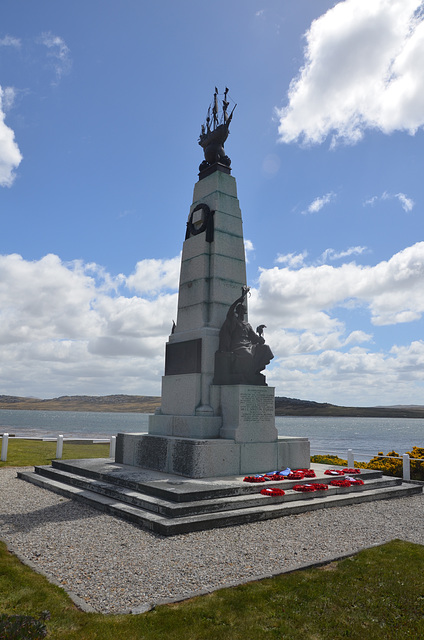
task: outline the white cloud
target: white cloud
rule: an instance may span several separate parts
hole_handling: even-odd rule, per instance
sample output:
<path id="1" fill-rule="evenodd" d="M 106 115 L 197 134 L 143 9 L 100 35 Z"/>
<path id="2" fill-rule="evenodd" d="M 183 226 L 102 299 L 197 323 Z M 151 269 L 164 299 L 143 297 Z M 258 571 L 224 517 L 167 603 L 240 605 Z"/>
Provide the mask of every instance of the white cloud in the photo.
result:
<path id="1" fill-rule="evenodd" d="M 181 258 L 178 256 L 169 260 L 151 259 L 146 259 L 137 263 L 135 272 L 126 279 L 126 284 L 129 289 L 135 291 L 140 294 L 155 294 L 161 290 L 175 290 L 178 286 L 178 282 Z"/>
<path id="2" fill-rule="evenodd" d="M 333 261 L 339 260 L 354 255 L 360 255 L 367 250 L 367 247 L 359 246 L 354 246 L 356 247 L 351 247 L 345 250 L 337 251 L 331 248 L 327 249 L 322 253 L 321 258 L 321 262 L 324 263 L 328 261 L 328 260 Z"/>
<path id="3" fill-rule="evenodd" d="M 98 265 L 79 261 L 64 263 L 56 255 L 48 255 L 39 260 L 28 261 L 17 255 L 0 256 L 0 386 L 3 393 L 49 397 L 67 394 L 95 394 L 118 393 L 159 394 L 164 362 L 164 345 L 171 331 L 172 319 L 176 319 L 179 256 L 169 260 L 140 261 L 132 274 L 113 276 Z M 390 397 L 390 402 L 417 402 L 424 376 L 424 343 L 420 340 L 382 350 L 378 346 L 379 326 L 419 319 L 424 311 L 424 242 L 420 242 L 373 266 L 359 266 L 354 264 L 305 266 L 306 254 L 279 256 L 279 267 L 261 271 L 257 288 L 249 299 L 250 321 L 253 326 L 266 322 L 265 338 L 276 354 L 267 374 L 268 383 L 277 386 L 277 394 L 342 403 L 366 404 L 368 400 L 381 404 Z M 344 318 L 357 308 L 374 323 L 375 331 L 356 325 L 354 313 L 347 328 Z M 127 296 L 129 286 L 137 294 Z"/>
<path id="4" fill-rule="evenodd" d="M 1 102 L 2 108 L 5 113 L 9 111 L 13 106 L 15 101 L 17 90 L 13 87 L 3 87 L 2 90 Z"/>
<path id="5" fill-rule="evenodd" d="M 247 264 L 249 261 L 250 255 L 254 255 L 254 246 L 253 244 L 250 240 L 246 239 L 244 241 L 245 256 L 246 262 Z"/>
<path id="6" fill-rule="evenodd" d="M 63 76 L 70 72 L 72 65 L 72 61 L 69 48 L 61 37 L 55 35 L 50 32 L 43 32 L 37 41 L 48 48 L 48 56 L 52 63 L 55 73 L 57 84 Z"/>
<path id="7" fill-rule="evenodd" d="M 366 129 L 377 129 L 387 134 L 399 130 L 413 134 L 424 125 L 424 78 L 422 72 L 424 64 L 424 24 L 420 11 L 423 0 L 343 0 L 313 22 L 306 36 L 305 63 L 299 74 L 290 84 L 287 106 L 276 110 L 279 120 L 279 140 L 286 143 L 299 141 L 309 144 L 320 144 L 331 134 L 333 147 L 337 142 L 355 143 L 362 138 Z"/>
<path id="8" fill-rule="evenodd" d="M 394 196 L 398 199 L 401 204 L 403 209 L 407 212 L 411 211 L 415 204 L 413 200 L 402 193 L 399 193 Z"/>
<path id="9" fill-rule="evenodd" d="M 375 195 L 368 199 L 364 201 L 363 206 L 368 206 L 366 205 L 374 206 L 374 205 L 380 198 L 380 197 Z"/>
<path id="10" fill-rule="evenodd" d="M 380 196 L 376 195 L 366 200 L 362 205 L 366 206 L 368 205 L 373 206 L 377 203 L 375 202 L 393 199 L 397 199 L 400 203 L 404 211 L 407 212 L 411 211 L 415 205 L 414 201 L 404 193 L 400 192 L 396 194 L 392 194 L 385 192 Z"/>
<path id="11" fill-rule="evenodd" d="M 177 296 L 175 292 L 158 290 L 153 298 L 117 296 L 117 290 L 125 286 L 127 279 L 123 276 L 113 277 L 97 265 L 79 262 L 63 263 L 56 255 L 48 255 L 37 261 L 27 261 L 18 255 L 0 256 L 0 383 L 2 392 L 45 397 L 70 393 L 134 393 L 159 394 L 163 362 L 164 343 L 171 331 L 172 319 L 176 317 Z M 143 262 L 137 264 L 135 278 L 143 273 Z M 167 272 L 167 263 L 180 262 L 178 257 L 171 261 L 163 261 Z M 167 279 L 162 277 L 163 286 L 168 287 Z M 144 272 L 150 275 L 150 263 Z"/>
<path id="12" fill-rule="evenodd" d="M 11 47 L 13 47 L 17 49 L 21 47 L 21 40 L 15 37 L 8 35 L 7 35 L 2 38 L 0 38 L 0 46 Z"/>
<path id="13" fill-rule="evenodd" d="M 305 260 L 308 255 L 308 253 L 305 249 L 302 253 L 298 254 L 291 253 L 283 255 L 284 254 L 279 254 L 275 262 L 279 264 L 283 264 L 293 269 L 299 268 L 304 266 Z"/>
<path id="14" fill-rule="evenodd" d="M 335 249 L 331 248 L 326 249 L 321 255 L 319 259 L 316 263 L 316 265 L 320 265 L 329 261 L 334 261 L 355 255 L 360 255 L 366 251 L 367 251 L 367 247 L 361 246 L 357 246 L 351 247 L 345 250 L 337 251 Z M 297 269 L 306 266 L 306 258 L 308 257 L 308 253 L 305 249 L 302 253 L 279 254 L 275 261 L 277 264 L 281 264 L 293 269 Z"/>
<path id="15" fill-rule="evenodd" d="M 420 404 L 424 379 L 424 341 L 419 340 L 403 347 L 395 347 L 388 352 L 376 352 L 357 346 L 345 352 L 340 350 L 330 349 L 317 353 L 289 356 L 280 360 L 277 368 L 272 370 L 272 376 L 267 376 L 268 382 L 285 390 L 284 395 L 299 397 L 299 389 L 303 398 L 323 400 L 340 404 L 356 406 L 390 405 L 398 403 L 413 404 Z"/>
<path id="16" fill-rule="evenodd" d="M 324 206 L 328 204 L 334 200 L 336 196 L 334 192 L 330 192 L 322 196 L 318 197 L 312 201 L 306 210 L 302 211 L 302 214 L 312 213 L 316 213 L 321 210 Z"/>
<path id="17" fill-rule="evenodd" d="M 353 302 L 369 308 L 372 323 L 378 326 L 409 322 L 420 318 L 424 312 L 424 242 L 420 242 L 394 255 L 390 260 L 381 262 L 374 266 L 357 265 L 353 262 L 336 267 L 329 265 L 304 267 L 295 271 L 285 268 L 262 269 L 259 279 L 259 290 L 255 299 L 258 310 L 272 314 L 279 325 L 288 328 L 315 329 L 319 331 L 326 331 L 338 326 L 338 322 L 329 312 L 336 307 L 345 306 Z"/>
<path id="18" fill-rule="evenodd" d="M 0 186 L 11 186 L 15 178 L 15 170 L 19 165 L 22 159 L 22 155 L 16 142 L 13 130 L 5 124 L 5 107 L 10 107 L 11 92 L 7 89 L 3 89 L 0 85 Z"/>

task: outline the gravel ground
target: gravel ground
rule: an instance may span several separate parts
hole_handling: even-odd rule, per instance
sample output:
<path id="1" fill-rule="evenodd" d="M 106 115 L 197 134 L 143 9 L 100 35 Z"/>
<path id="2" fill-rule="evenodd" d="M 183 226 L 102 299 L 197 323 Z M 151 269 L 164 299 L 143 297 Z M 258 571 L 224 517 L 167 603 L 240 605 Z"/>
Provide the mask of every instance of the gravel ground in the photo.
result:
<path id="1" fill-rule="evenodd" d="M 146 531 L 136 526 L 17 479 L 15 469 L 2 468 L 0 472 L 0 537 L 20 558 L 79 598 L 84 606 L 103 613 L 140 612 L 167 600 L 180 599 L 260 577 L 279 573 L 306 564 L 312 564 L 397 538 L 424 545 L 424 494 L 403 498 L 321 510 L 262 522 L 170 537 L 163 537 Z"/>

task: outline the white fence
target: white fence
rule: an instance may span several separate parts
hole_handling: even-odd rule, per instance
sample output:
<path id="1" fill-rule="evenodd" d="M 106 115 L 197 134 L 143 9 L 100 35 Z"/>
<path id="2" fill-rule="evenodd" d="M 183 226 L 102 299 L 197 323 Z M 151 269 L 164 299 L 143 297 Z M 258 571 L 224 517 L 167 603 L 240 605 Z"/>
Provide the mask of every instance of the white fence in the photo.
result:
<path id="1" fill-rule="evenodd" d="M 34 440 L 52 441 L 56 441 L 56 459 L 61 459 L 63 455 L 63 445 L 64 441 L 69 442 L 75 441 L 78 442 L 85 442 L 95 444 L 110 443 L 109 457 L 113 458 L 115 457 L 116 443 L 116 436 L 113 436 L 109 439 L 100 439 L 70 438 L 66 438 L 62 435 L 58 435 L 57 438 L 34 438 Z M 2 436 L 1 457 L 1 461 L 7 461 L 7 457 L 9 438 L 9 433 L 3 433 Z M 14 441 L 20 439 L 27 440 L 32 438 L 18 437 L 13 436 Z"/>

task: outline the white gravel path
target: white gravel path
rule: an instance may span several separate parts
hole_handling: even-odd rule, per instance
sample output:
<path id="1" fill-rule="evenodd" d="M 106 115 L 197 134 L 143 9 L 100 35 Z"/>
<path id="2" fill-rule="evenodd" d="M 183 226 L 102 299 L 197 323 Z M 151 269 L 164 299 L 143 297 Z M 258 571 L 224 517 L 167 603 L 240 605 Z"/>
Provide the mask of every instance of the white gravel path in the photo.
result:
<path id="1" fill-rule="evenodd" d="M 0 538 L 25 561 L 80 598 L 84 605 L 102 613 L 118 613 L 143 611 L 163 601 L 183 598 L 264 576 L 276 574 L 306 564 L 311 564 L 354 552 L 360 549 L 398 538 L 424 545 L 424 494 L 403 498 L 321 510 L 262 522 L 170 537 L 160 537 L 136 526 L 27 483 L 16 477 L 17 469 L 2 468 L 0 472 Z"/>

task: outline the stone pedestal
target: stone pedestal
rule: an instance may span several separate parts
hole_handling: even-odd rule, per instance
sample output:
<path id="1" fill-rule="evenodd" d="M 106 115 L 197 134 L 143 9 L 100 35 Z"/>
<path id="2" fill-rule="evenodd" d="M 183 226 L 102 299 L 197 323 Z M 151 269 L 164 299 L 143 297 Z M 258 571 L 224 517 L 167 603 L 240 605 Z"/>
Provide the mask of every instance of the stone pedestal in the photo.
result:
<path id="1" fill-rule="evenodd" d="M 308 438 L 280 437 L 274 442 L 262 443 L 237 443 L 233 440 L 217 438 L 212 439 L 186 438 L 133 433 L 129 434 L 120 433 L 117 437 L 116 456 L 115 461 L 122 464 L 138 466 L 142 468 L 193 478 L 207 478 L 229 476 L 241 476 L 287 468 L 308 468 L 310 463 L 310 447 Z"/>

